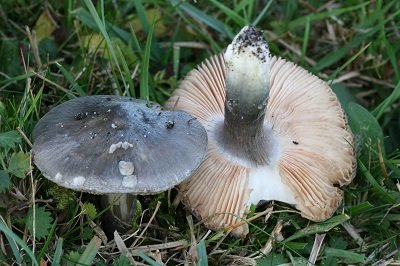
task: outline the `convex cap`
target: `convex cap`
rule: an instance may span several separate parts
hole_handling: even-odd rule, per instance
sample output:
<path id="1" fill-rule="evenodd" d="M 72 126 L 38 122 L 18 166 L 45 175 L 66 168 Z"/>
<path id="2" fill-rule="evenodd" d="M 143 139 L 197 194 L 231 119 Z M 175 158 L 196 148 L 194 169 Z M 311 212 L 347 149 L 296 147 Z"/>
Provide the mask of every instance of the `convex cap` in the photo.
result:
<path id="1" fill-rule="evenodd" d="M 152 103 L 147 107 L 147 102 L 128 97 L 110 96 L 85 96 L 68 101 L 54 108 L 43 117 L 37 124 L 33 132 L 33 146 L 34 162 L 41 171 L 45 177 L 61 186 L 76 190 L 98 194 L 117 193 L 149 194 L 166 190 L 178 184 L 191 175 L 194 170 L 199 166 L 207 149 L 207 135 L 202 125 L 190 115 L 181 111 L 163 111 L 158 104 Z"/>

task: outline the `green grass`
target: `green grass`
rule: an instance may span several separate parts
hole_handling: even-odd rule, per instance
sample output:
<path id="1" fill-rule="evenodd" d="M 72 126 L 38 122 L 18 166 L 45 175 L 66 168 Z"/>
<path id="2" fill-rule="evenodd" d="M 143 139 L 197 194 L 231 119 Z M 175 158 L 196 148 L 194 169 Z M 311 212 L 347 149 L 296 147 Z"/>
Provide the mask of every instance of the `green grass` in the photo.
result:
<path id="1" fill-rule="evenodd" d="M 200 265 L 276 265 L 286 263 L 303 266 L 314 251 L 313 246 L 316 235 L 325 235 L 315 262 L 319 265 L 400 263 L 399 247 L 400 235 L 400 151 L 400 2 L 396 0 L 380 1 L 249 1 L 181 1 L 177 0 L 131 1 L 44 1 L 4 0 L 0 7 L 0 255 L 1 266 L 16 263 L 58 265 L 111 265 L 127 265 L 135 261 L 150 265 L 194 263 Z M 116 94 L 133 96 L 163 104 L 186 73 L 212 54 L 222 51 L 241 27 L 251 22 L 264 30 L 273 53 L 295 62 L 331 83 L 342 103 L 357 139 L 358 169 L 354 182 L 344 188 L 344 203 L 330 220 L 316 224 L 302 218 L 287 205 L 279 203 L 269 204 L 273 210 L 250 222 L 250 234 L 244 239 L 233 238 L 223 231 L 211 232 L 200 222 L 192 219 L 182 205 L 176 202 L 177 190 L 139 198 L 143 211 L 123 238 L 129 235 L 136 245 L 132 248 L 127 241 L 128 257 L 123 255 L 112 239 L 105 240 L 102 224 L 103 210 L 97 206 L 95 197 L 60 188 L 45 180 L 31 162 L 31 134 L 36 123 L 50 108 L 69 99 L 85 95 Z M 261 212 L 266 208 L 253 209 L 251 215 Z"/>

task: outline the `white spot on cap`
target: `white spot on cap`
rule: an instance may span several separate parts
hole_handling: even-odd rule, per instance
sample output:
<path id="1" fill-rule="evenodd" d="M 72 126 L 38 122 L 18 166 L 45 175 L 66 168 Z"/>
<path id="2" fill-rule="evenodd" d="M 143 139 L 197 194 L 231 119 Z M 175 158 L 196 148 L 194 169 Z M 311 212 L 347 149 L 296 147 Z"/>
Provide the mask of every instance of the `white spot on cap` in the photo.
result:
<path id="1" fill-rule="evenodd" d="M 134 167 L 132 162 L 120 161 L 118 164 L 121 175 L 123 175 L 127 176 L 132 175 L 134 171 Z"/>
<path id="2" fill-rule="evenodd" d="M 124 142 L 120 142 L 113 144 L 112 143 L 109 149 L 109 153 L 111 154 L 115 152 L 118 148 L 124 148 L 122 149 L 126 150 L 131 147 L 133 147 L 133 144 L 130 143 L 126 141 Z"/>
<path id="3" fill-rule="evenodd" d="M 125 187 L 134 188 L 137 184 L 137 177 L 134 175 L 126 175 L 128 176 L 124 176 L 122 183 L 123 186 Z"/>
<path id="4" fill-rule="evenodd" d="M 125 149 L 125 150 L 129 148 L 129 147 L 133 147 L 133 145 L 132 144 L 125 141 L 125 143 L 124 141 L 121 145 L 121 148 Z"/>
<path id="5" fill-rule="evenodd" d="M 111 127 L 114 129 L 118 127 L 113 123 L 112 122 Z"/>
<path id="6" fill-rule="evenodd" d="M 59 173 L 57 173 L 54 178 L 54 180 L 58 181 L 62 179 L 62 175 Z"/>
<path id="7" fill-rule="evenodd" d="M 76 187 L 81 186 L 83 185 L 86 179 L 85 177 L 81 176 L 76 176 L 78 177 L 74 177 L 72 181 L 72 185 Z"/>

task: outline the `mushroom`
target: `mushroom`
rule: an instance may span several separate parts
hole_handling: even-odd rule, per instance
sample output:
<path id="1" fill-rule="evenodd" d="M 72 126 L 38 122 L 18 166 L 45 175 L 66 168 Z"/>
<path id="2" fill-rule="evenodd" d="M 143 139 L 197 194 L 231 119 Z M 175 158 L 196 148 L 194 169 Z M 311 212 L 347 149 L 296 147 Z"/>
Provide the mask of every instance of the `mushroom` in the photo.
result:
<path id="1" fill-rule="evenodd" d="M 163 111 L 158 104 L 152 103 L 147 106 L 147 102 L 128 97 L 110 96 L 85 96 L 68 101 L 54 108 L 43 117 L 37 124 L 33 132 L 33 151 L 35 164 L 46 178 L 61 186 L 79 191 L 105 195 L 102 201 L 109 205 L 112 201 L 116 200 L 115 196 L 121 196 L 121 203 L 114 208 L 117 217 L 128 224 L 135 211 L 135 200 L 131 195 L 144 194 L 152 194 L 167 190 L 178 184 L 191 175 L 201 162 L 207 150 L 207 134 L 202 125 L 190 115 L 181 111 Z"/>
<path id="2" fill-rule="evenodd" d="M 244 236 L 248 233 L 248 226 L 244 220 L 250 206 L 261 201 L 280 201 L 292 205 L 300 211 L 302 216 L 314 221 L 322 221 L 330 217 L 342 201 L 342 192 L 339 187 L 350 183 L 355 174 L 356 160 L 353 146 L 354 138 L 347 122 L 346 116 L 336 96 L 325 82 L 298 66 L 281 58 L 270 55 L 267 43 L 262 33 L 251 26 L 245 26 L 222 55 L 216 55 L 205 61 L 196 69 L 191 71 L 180 84 L 166 104 L 167 108 L 184 110 L 198 118 L 207 130 L 208 136 L 208 151 L 204 160 L 194 174 L 180 186 L 184 203 L 211 229 L 231 228 L 233 235 Z"/>

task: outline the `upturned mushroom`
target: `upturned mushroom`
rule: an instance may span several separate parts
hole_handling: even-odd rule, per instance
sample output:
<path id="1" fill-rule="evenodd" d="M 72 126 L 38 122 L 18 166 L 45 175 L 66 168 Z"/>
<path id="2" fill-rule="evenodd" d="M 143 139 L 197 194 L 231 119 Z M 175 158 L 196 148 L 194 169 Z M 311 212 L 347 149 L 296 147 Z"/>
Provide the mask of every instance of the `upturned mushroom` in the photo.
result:
<path id="1" fill-rule="evenodd" d="M 153 194 L 167 190 L 178 184 L 191 175 L 194 170 L 199 166 L 207 150 L 207 134 L 202 125 L 190 115 L 181 111 L 163 111 L 158 104 L 152 103 L 148 107 L 146 102 L 128 97 L 110 96 L 87 96 L 74 99 L 55 107 L 38 122 L 33 132 L 33 148 L 34 162 L 46 178 L 61 186 L 75 190 L 97 194 L 104 194 L 103 201 L 109 204 L 119 196 L 124 198 L 113 207 L 116 216 L 124 222 L 129 223 L 135 210 L 135 200 L 129 195 L 146 194 Z"/>
<path id="2" fill-rule="evenodd" d="M 208 152 L 203 162 L 194 174 L 180 186 L 184 203 L 211 229 L 231 228 L 234 235 L 245 236 L 248 232 L 248 225 L 243 222 L 251 204 L 257 204 L 261 201 L 280 201 L 292 205 L 300 211 L 302 216 L 314 221 L 322 221 L 330 217 L 341 203 L 343 193 L 339 187 L 350 183 L 355 174 L 356 160 L 353 146 L 354 138 L 347 122 L 346 116 L 337 98 L 329 86 L 323 81 L 295 64 L 275 56 L 271 57 L 267 43 L 262 33 L 251 26 L 245 26 L 222 55 L 216 55 L 205 61 L 196 69 L 191 71 L 180 84 L 166 104 L 167 108 L 184 110 L 198 118 L 207 130 L 208 136 Z"/>

